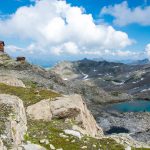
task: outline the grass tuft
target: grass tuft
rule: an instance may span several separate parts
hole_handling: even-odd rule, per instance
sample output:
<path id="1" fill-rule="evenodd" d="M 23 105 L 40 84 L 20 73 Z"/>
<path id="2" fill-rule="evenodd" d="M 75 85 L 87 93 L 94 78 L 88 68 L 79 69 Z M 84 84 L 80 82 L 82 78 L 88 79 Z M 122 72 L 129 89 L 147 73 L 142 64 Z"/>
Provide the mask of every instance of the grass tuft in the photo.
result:
<path id="1" fill-rule="evenodd" d="M 61 95 L 57 93 L 50 90 L 45 89 L 41 89 L 30 87 L 31 88 L 16 87 L 7 85 L 0 83 L 0 94 L 8 94 L 17 96 L 21 99 L 22 99 L 26 108 L 28 106 L 34 104 L 44 99 L 53 99 L 53 98 L 61 96 Z"/>
<path id="2" fill-rule="evenodd" d="M 105 150 L 124 150 L 124 147 L 121 145 L 117 143 L 112 139 L 105 138 L 101 139 L 96 139 L 91 137 L 85 136 L 81 139 L 79 139 L 76 137 L 70 135 L 66 135 L 69 137 L 65 138 L 60 136 L 60 132 L 64 134 L 63 130 L 66 129 L 71 129 L 70 123 L 66 123 L 65 121 L 61 120 L 53 120 L 50 122 L 38 121 L 28 120 L 28 132 L 25 136 L 25 140 L 27 141 L 31 141 L 32 143 L 39 144 L 49 150 L 49 144 L 51 144 L 57 149 L 61 148 L 64 150 L 80 150 L 83 148 L 81 147 L 86 147 L 86 150 L 96 150 L 100 149 Z M 40 140 L 44 139 L 48 140 L 48 144 L 46 143 L 42 143 L 41 145 Z"/>

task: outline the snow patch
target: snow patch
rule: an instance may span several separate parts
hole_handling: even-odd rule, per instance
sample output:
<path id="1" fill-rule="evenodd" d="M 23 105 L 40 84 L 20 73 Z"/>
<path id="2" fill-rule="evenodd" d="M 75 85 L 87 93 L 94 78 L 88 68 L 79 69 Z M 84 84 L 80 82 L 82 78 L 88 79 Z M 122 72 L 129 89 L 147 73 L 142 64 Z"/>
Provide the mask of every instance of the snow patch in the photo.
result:
<path id="1" fill-rule="evenodd" d="M 90 76 L 86 74 L 85 74 L 82 72 L 83 77 L 84 75 L 83 79 L 86 80 L 88 80 L 86 79 Z"/>
<path id="2" fill-rule="evenodd" d="M 85 75 L 84 79 L 83 77 L 84 80 L 88 78 L 89 75 Z"/>
<path id="3" fill-rule="evenodd" d="M 146 89 L 145 89 L 140 92 L 143 92 L 150 91 L 150 88 Z"/>
<path id="4" fill-rule="evenodd" d="M 123 85 L 124 83 L 124 81 L 120 82 L 121 83 L 113 81 L 111 82 L 115 85 Z"/>
<path id="5" fill-rule="evenodd" d="M 136 87 L 131 90 L 134 90 L 139 89 L 139 87 Z"/>
<path id="6" fill-rule="evenodd" d="M 118 68 L 120 66 L 115 66 L 112 68 Z"/>

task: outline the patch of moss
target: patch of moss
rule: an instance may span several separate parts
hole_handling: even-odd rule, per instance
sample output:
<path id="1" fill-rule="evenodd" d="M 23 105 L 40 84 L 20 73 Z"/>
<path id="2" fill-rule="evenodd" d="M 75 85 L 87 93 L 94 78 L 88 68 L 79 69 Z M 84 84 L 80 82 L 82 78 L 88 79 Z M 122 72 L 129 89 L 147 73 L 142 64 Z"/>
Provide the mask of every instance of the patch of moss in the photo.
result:
<path id="1" fill-rule="evenodd" d="M 71 135 L 66 135 L 69 137 L 65 138 L 60 136 L 60 132 L 64 134 L 63 130 L 66 129 L 71 129 L 71 128 L 70 124 L 62 120 L 54 120 L 50 122 L 38 121 L 29 120 L 28 123 L 28 132 L 25 136 L 25 140 L 27 141 L 31 141 L 32 143 L 39 144 L 49 150 L 49 145 L 50 144 L 54 145 L 56 149 L 61 148 L 63 148 L 63 150 L 78 150 L 82 149 L 83 146 L 87 146 L 86 150 L 96 150 L 100 149 L 107 150 L 105 149 L 112 150 L 124 150 L 124 147 L 121 145 L 117 143 L 112 139 L 105 138 L 101 139 L 96 139 L 91 137 L 85 136 L 81 139 L 78 138 Z M 42 143 L 41 145 L 40 140 L 45 139 L 49 141 L 50 142 L 48 144 L 44 143 Z"/>
<path id="2" fill-rule="evenodd" d="M 4 104 L 0 104 L 0 135 L 1 135 L 5 134 L 6 124 L 8 122 L 8 118 L 9 116 L 13 111 L 12 107 L 8 105 Z M 3 141 L 4 145 L 8 148 L 11 148 L 12 144 L 11 141 L 7 140 L 9 139 L 4 139 Z"/>
<path id="3" fill-rule="evenodd" d="M 0 83 L 0 94 L 8 94 L 17 96 L 21 99 L 23 100 L 25 107 L 30 105 L 33 104 L 34 104 L 44 99 L 52 99 L 56 97 L 58 97 L 61 95 L 57 93 L 50 90 L 44 89 L 32 88 L 34 87 L 29 88 L 17 87 L 7 85 Z"/>
<path id="4" fill-rule="evenodd" d="M 5 121 L 6 123 L 8 116 L 9 118 L 9 114 L 13 111 L 11 106 L 7 106 L 6 104 L 0 104 L 0 135 L 4 133 L 5 127 Z"/>

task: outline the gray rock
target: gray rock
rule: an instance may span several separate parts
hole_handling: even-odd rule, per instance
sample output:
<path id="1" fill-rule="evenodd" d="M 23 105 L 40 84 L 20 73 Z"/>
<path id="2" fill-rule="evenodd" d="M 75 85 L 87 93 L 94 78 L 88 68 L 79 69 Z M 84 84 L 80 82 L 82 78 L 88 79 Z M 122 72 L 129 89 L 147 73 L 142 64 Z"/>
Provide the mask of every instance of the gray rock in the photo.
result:
<path id="1" fill-rule="evenodd" d="M 55 150 L 55 149 L 54 145 L 50 144 L 50 148 L 51 150 Z"/>
<path id="2" fill-rule="evenodd" d="M 3 83 L 7 85 L 21 87 L 25 87 L 24 83 L 20 80 L 11 76 L 0 76 L 0 83 Z"/>
<path id="3" fill-rule="evenodd" d="M 50 100 L 44 100 L 40 101 L 40 102 L 33 105 L 27 107 L 26 111 L 28 116 L 33 119 L 38 120 L 42 120 L 40 119 L 47 121 L 51 121 L 52 117 L 51 109 L 50 104 Z"/>
<path id="4" fill-rule="evenodd" d="M 5 94 L 0 94 L 0 105 L 8 107 L 11 107 L 11 112 L 9 113 L 7 118 L 6 118 L 2 116 L 1 115 L 1 119 L 5 122 L 5 129 L 2 137 L 6 137 L 4 138 L 1 139 L 4 140 L 11 144 L 14 149 L 19 146 L 22 142 L 24 138 L 24 134 L 26 133 L 27 129 L 27 121 L 25 111 L 22 100 L 15 96 L 13 96 Z"/>
<path id="5" fill-rule="evenodd" d="M 21 146 L 25 149 L 23 150 L 47 150 L 45 148 L 40 146 L 41 145 L 33 144 L 25 144 L 27 145 L 23 145 Z"/>
<path id="6" fill-rule="evenodd" d="M 101 128 L 99 127 L 98 126 L 94 118 L 91 114 L 86 105 L 83 101 L 82 97 L 79 95 L 76 94 L 74 95 L 59 97 L 52 101 L 50 100 L 44 100 L 40 102 L 30 106 L 27 108 L 27 112 L 28 116 L 33 118 L 34 119 L 38 119 L 38 120 L 42 119 L 46 121 L 50 121 L 53 118 L 66 118 L 73 117 L 77 123 L 78 124 L 80 124 L 81 125 L 75 128 L 74 126 L 74 129 L 78 130 L 83 133 L 86 134 L 88 134 L 92 136 L 102 136 L 103 134 L 103 132 Z"/>
<path id="7" fill-rule="evenodd" d="M 150 132 L 149 128 L 150 120 L 150 113 L 148 112 L 130 112 L 122 113 L 114 111 L 101 111 L 97 117 L 97 122 L 100 124 L 104 131 L 105 132 L 114 127 L 123 127 L 123 128 L 128 130 L 131 137 L 132 137 L 136 140 L 140 141 L 141 142 L 149 143 L 150 145 Z"/>

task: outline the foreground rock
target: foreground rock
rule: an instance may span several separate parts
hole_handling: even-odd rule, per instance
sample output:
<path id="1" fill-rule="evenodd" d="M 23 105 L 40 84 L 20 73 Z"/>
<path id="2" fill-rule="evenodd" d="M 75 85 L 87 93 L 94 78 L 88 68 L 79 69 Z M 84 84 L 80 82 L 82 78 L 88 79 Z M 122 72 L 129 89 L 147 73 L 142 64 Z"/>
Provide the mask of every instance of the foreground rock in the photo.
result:
<path id="1" fill-rule="evenodd" d="M 47 150 L 45 148 L 40 146 L 41 145 L 33 144 L 27 143 L 29 144 L 23 145 L 22 146 L 23 150 Z"/>
<path id="2" fill-rule="evenodd" d="M 3 83 L 7 85 L 21 87 L 25 87 L 24 83 L 20 80 L 16 78 L 9 76 L 0 76 L 0 83 Z"/>
<path id="3" fill-rule="evenodd" d="M 0 113 L 1 121 L 0 119 L 1 131 L 1 138 L 3 142 L 5 142 L 6 145 L 7 143 L 7 147 L 11 146 L 15 150 L 21 143 L 22 145 L 23 138 L 24 140 L 24 135 L 27 130 L 27 126 L 26 128 L 27 123 L 25 111 L 22 100 L 21 101 L 18 97 L 4 94 L 0 94 L 0 105 L 1 109 Z"/>
<path id="4" fill-rule="evenodd" d="M 44 100 L 40 102 L 28 107 L 27 109 L 27 113 L 30 118 L 39 119 L 37 120 L 44 119 L 45 121 L 49 121 L 54 118 L 65 119 L 70 118 L 74 118 L 75 121 L 77 125 L 76 125 L 72 127 L 76 130 L 80 130 L 80 132 L 93 136 L 93 137 L 98 136 L 103 136 L 103 132 L 101 128 L 99 128 L 94 118 L 91 114 L 87 108 L 86 104 L 83 101 L 81 96 L 79 95 L 69 95 L 71 96 L 67 96 L 59 97 L 56 99 L 52 101 L 50 100 Z"/>

